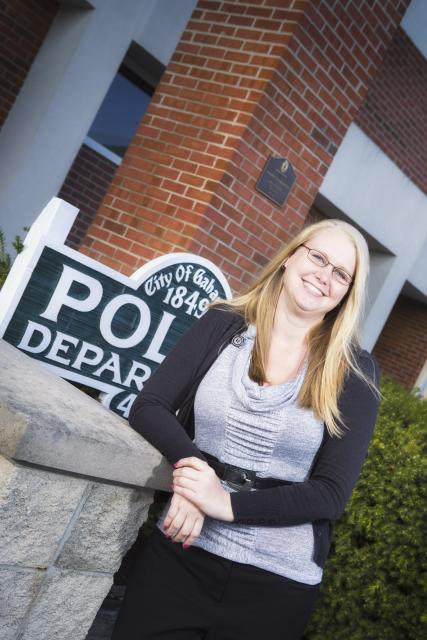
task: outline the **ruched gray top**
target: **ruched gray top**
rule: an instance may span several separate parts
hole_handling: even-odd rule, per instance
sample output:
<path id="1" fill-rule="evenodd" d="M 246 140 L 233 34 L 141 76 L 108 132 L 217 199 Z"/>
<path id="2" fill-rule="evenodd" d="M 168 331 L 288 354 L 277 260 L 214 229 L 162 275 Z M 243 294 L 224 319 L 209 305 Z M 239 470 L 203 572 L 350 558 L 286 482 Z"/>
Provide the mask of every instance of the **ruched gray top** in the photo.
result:
<path id="1" fill-rule="evenodd" d="M 310 468 L 323 437 L 323 422 L 315 417 L 312 411 L 298 406 L 297 396 L 303 382 L 307 367 L 306 359 L 297 376 L 282 385 L 261 386 L 250 379 L 248 373 L 250 358 L 257 328 L 250 325 L 241 335 L 243 339 L 241 346 L 228 345 L 214 362 L 200 383 L 196 393 L 194 406 L 195 428 L 194 442 L 200 450 L 208 452 L 222 461 L 255 471 L 262 477 L 272 477 L 300 482 L 308 479 Z M 307 523 L 295 526 L 270 526 L 239 524 L 206 517 L 200 536 L 192 544 L 232 560 L 253 565 L 302 583 L 313 585 L 321 582 L 323 571 L 313 560 L 314 540 L 312 523 Z M 160 529 L 170 506 L 170 499 L 166 504 L 157 524 Z M 224 488 L 229 492 L 237 491 L 221 481 Z"/>

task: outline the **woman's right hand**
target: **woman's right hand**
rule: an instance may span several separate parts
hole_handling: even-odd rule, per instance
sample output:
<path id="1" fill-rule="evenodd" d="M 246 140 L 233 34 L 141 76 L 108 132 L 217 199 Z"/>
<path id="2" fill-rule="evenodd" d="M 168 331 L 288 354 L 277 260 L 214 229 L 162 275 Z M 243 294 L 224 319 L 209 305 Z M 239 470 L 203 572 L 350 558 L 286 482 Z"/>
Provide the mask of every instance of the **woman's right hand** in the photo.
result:
<path id="1" fill-rule="evenodd" d="M 184 497 L 174 493 L 172 496 L 170 507 L 163 523 L 163 530 L 165 534 L 169 536 L 172 541 L 179 542 L 183 542 L 186 547 L 192 544 L 200 534 L 204 522 L 205 514 L 195 505 L 191 501 Z"/>

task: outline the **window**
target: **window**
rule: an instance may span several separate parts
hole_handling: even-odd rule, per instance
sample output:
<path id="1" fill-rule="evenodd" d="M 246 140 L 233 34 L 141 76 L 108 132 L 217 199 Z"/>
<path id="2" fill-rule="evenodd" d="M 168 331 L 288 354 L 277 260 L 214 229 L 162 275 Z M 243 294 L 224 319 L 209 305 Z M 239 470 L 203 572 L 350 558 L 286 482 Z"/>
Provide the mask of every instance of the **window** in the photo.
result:
<path id="1" fill-rule="evenodd" d="M 148 106 L 160 78 L 164 70 L 164 66 L 136 43 L 132 44 L 118 72 L 114 78 L 88 133 L 87 143 L 101 153 L 119 164 Z"/>
<path id="2" fill-rule="evenodd" d="M 123 157 L 127 148 L 150 101 L 152 95 L 139 87 L 126 77 L 123 72 L 118 71 L 110 87 L 89 131 L 89 137 L 119 156 Z"/>

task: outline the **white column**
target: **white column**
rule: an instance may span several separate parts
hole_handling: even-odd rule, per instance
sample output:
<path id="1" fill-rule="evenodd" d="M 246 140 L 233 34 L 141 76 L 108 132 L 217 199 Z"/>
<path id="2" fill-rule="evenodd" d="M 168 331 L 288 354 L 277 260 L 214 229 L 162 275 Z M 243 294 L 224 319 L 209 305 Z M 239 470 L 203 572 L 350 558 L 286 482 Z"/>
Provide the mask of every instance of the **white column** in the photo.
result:
<path id="1" fill-rule="evenodd" d="M 30 224 L 51 198 L 57 194 L 134 36 L 142 31 L 156 5 L 156 0 L 93 0 L 91 9 L 87 1 L 84 8 L 73 6 L 62 6 L 49 31 L 0 134 L 0 225 L 10 243 L 16 233 L 22 235 L 22 226 Z"/>
<path id="2" fill-rule="evenodd" d="M 358 227 L 369 241 L 371 252 L 371 274 L 369 283 L 367 312 L 363 328 L 363 347 L 371 351 L 377 340 L 398 296 L 407 283 L 417 290 L 417 299 L 427 302 L 427 275 L 425 249 L 427 241 L 427 197 L 360 128 L 352 123 L 339 148 L 320 188 L 319 206 L 328 216 L 342 218 Z"/>

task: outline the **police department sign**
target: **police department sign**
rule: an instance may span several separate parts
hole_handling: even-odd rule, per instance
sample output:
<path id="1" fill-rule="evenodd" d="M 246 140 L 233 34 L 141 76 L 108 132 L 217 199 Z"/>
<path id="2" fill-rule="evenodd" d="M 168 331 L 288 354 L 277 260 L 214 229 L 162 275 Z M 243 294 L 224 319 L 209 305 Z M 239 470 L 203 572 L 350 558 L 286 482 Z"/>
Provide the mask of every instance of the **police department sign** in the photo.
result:
<path id="1" fill-rule="evenodd" d="M 126 418 L 138 392 L 181 335 L 205 312 L 208 303 L 218 297 L 229 298 L 231 293 L 225 277 L 213 263 L 194 254 L 176 253 L 160 257 L 146 264 L 129 278 L 64 245 L 65 240 L 77 213 L 77 209 L 55 197 L 32 226 L 26 239 L 24 251 L 17 257 L 7 280 L 0 293 L 0 336 L 64 378 L 82 383 L 101 391 L 103 404 Z"/>

